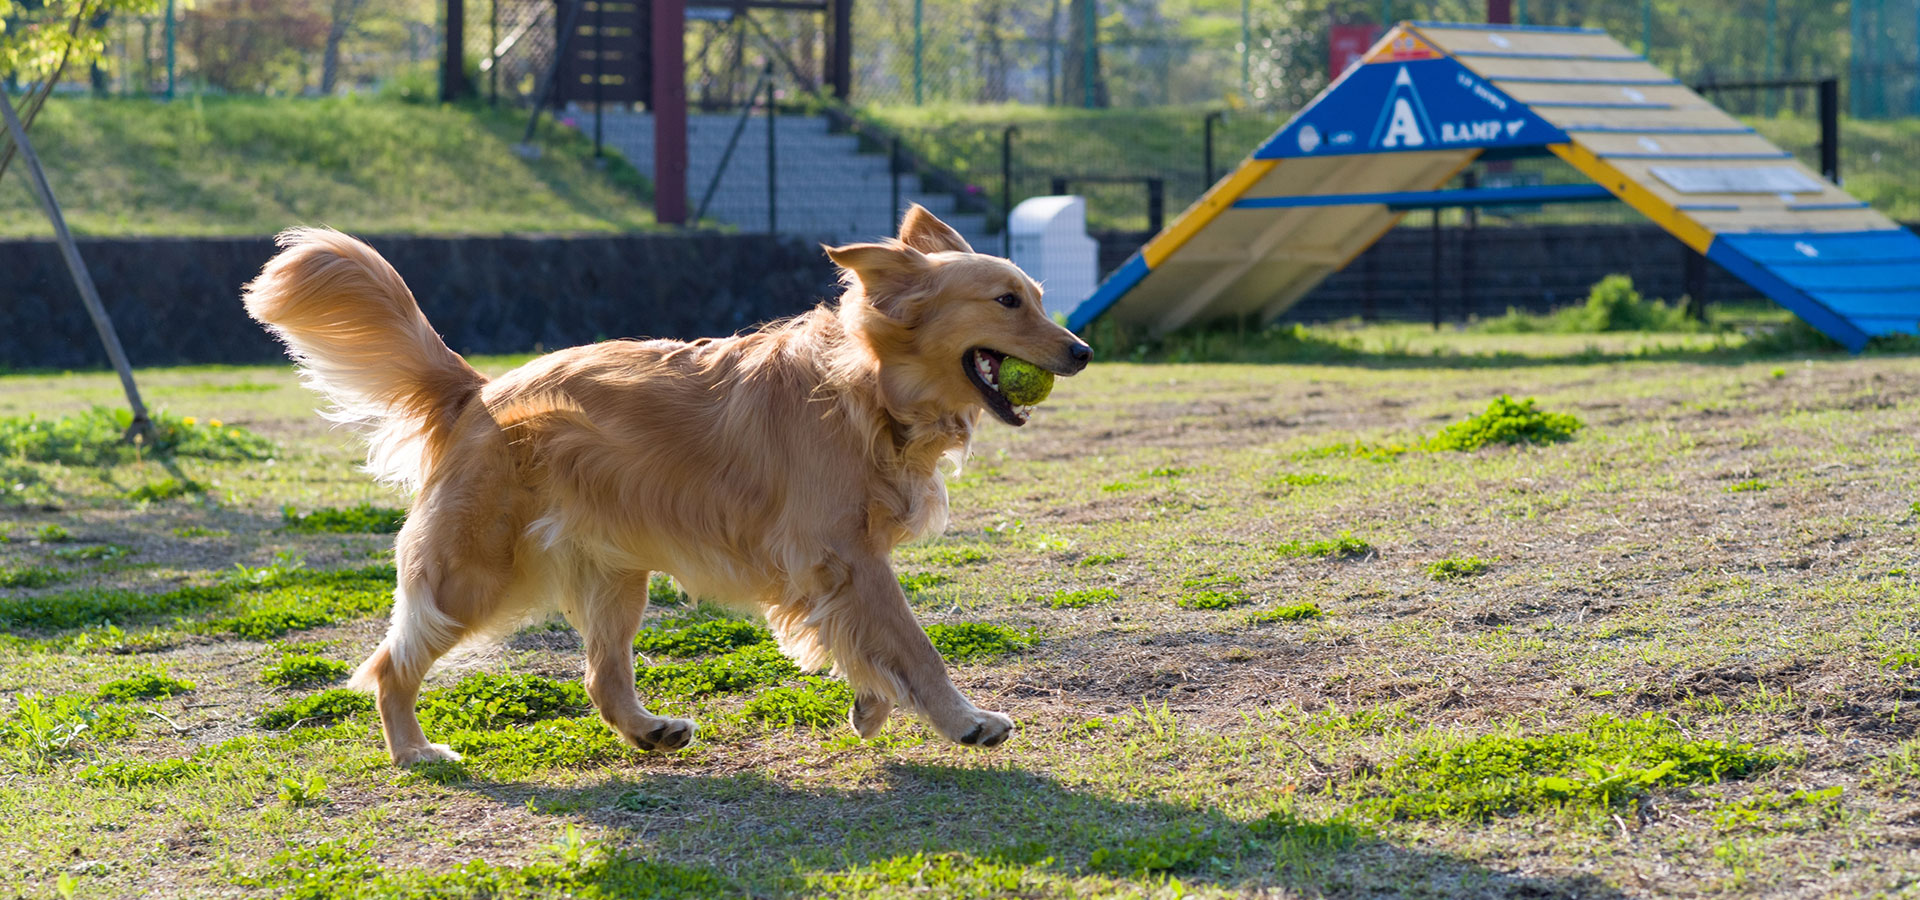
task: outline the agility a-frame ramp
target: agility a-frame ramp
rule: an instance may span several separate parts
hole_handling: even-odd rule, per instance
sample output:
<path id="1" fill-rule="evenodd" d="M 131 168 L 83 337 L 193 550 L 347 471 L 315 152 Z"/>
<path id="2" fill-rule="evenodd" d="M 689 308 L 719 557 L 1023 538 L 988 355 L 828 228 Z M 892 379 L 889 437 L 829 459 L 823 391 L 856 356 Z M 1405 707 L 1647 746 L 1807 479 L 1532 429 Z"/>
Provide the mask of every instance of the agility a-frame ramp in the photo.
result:
<path id="1" fill-rule="evenodd" d="M 1920 238 L 1837 187 L 1598 29 L 1402 22 L 1370 52 L 1114 273 L 1068 319 L 1076 331 L 1103 317 L 1159 334 L 1193 322 L 1276 317 L 1386 233 L 1409 209 L 1621 200 L 1762 293 L 1855 352 L 1875 335 L 1920 329 Z M 1473 160 L 1549 155 L 1562 159 L 1593 183 L 1440 190 Z"/>

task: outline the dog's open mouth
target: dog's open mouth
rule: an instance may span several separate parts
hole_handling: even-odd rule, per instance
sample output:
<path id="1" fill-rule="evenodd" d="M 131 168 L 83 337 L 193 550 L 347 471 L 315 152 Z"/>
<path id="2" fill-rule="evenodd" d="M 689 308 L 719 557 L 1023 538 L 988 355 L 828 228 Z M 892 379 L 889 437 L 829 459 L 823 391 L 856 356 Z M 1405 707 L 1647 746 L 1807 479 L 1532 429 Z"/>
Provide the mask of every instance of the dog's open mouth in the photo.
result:
<path id="1" fill-rule="evenodd" d="M 976 348 L 965 354 L 962 361 L 965 371 L 983 397 L 987 408 L 1003 421 L 1012 426 L 1018 427 L 1024 425 L 1032 414 L 1034 406 L 1015 406 L 1002 394 L 999 384 L 1000 367 L 1006 355 L 984 348 Z"/>

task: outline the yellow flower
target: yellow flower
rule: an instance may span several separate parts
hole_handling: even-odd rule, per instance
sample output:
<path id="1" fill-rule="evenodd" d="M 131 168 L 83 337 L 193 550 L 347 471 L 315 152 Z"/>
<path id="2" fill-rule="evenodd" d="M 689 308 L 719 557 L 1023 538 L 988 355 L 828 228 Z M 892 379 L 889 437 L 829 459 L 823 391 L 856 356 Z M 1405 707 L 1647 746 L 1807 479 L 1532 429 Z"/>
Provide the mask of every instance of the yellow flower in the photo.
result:
<path id="1" fill-rule="evenodd" d="M 220 428 L 223 424 L 221 420 L 217 419 L 210 419 L 207 424 L 213 428 Z"/>
<path id="2" fill-rule="evenodd" d="M 187 416 L 182 419 L 183 425 L 192 426 L 197 424 L 197 418 L 192 416 Z"/>

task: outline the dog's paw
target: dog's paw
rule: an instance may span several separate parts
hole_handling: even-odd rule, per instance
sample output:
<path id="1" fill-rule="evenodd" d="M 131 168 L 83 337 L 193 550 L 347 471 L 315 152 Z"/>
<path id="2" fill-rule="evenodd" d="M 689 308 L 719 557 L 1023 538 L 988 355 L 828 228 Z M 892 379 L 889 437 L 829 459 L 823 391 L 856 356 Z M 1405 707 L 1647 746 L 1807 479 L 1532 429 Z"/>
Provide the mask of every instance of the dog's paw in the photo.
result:
<path id="1" fill-rule="evenodd" d="M 641 730 L 627 735 L 628 740 L 639 749 L 651 751 L 667 751 L 680 749 L 690 745 L 694 736 L 696 723 L 690 719 L 670 718 L 660 718 L 649 723 Z"/>
<path id="2" fill-rule="evenodd" d="M 462 756 L 445 745 L 439 744 L 427 744 L 416 747 L 400 749 L 393 752 L 393 758 L 395 766 L 408 767 L 424 763 L 441 762 L 457 762 L 462 760 Z"/>
<path id="3" fill-rule="evenodd" d="M 1013 721 L 1007 716 L 996 712 L 976 711 L 973 715 L 974 722 L 968 729 L 950 737 L 958 743 L 984 747 L 994 747 L 1005 741 L 1011 734 L 1014 728 Z"/>
<path id="4" fill-rule="evenodd" d="M 870 739 L 876 736 L 885 725 L 894 707 L 893 703 L 881 698 L 863 694 L 859 694 L 852 705 L 849 715 L 849 723 L 862 739 Z"/>

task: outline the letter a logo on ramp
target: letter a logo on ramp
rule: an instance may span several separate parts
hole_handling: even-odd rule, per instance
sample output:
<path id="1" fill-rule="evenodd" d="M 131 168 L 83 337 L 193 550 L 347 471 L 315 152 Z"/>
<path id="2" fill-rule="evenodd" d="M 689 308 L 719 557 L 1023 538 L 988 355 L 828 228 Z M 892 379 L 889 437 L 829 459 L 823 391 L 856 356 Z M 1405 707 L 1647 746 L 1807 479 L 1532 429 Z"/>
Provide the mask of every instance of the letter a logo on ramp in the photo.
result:
<path id="1" fill-rule="evenodd" d="M 1429 143 L 1432 127 L 1407 66 L 1401 65 L 1397 73 L 1373 135 L 1371 145 L 1383 149 L 1419 148 Z"/>

